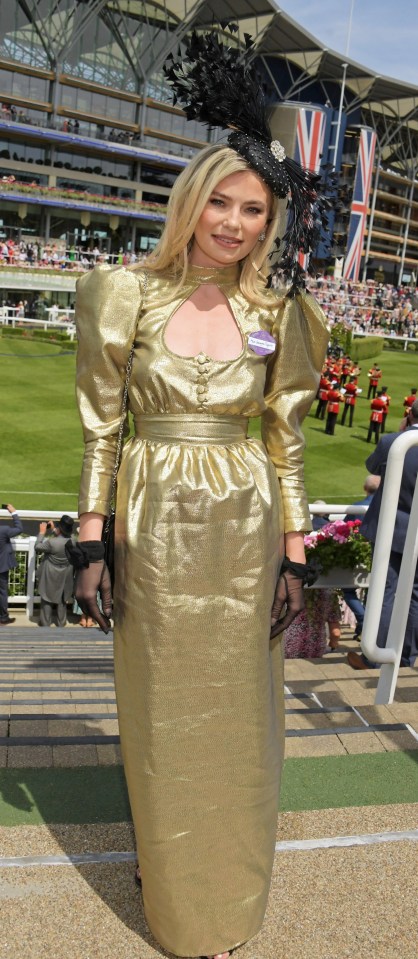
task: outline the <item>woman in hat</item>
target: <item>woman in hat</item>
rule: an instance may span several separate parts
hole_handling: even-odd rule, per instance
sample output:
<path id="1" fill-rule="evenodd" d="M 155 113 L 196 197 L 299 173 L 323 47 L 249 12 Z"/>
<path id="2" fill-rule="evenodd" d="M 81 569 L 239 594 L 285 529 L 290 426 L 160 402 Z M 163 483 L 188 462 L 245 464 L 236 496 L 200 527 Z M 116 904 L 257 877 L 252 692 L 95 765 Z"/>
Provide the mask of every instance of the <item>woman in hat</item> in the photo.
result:
<path id="1" fill-rule="evenodd" d="M 78 394 L 86 446 L 80 493 L 80 539 L 72 557 L 78 569 L 76 594 L 82 608 L 107 631 L 114 617 L 115 675 L 122 751 L 136 835 L 145 913 L 150 928 L 161 945 L 178 956 L 222 956 L 257 933 L 264 917 L 273 863 L 284 734 L 282 631 L 302 607 L 305 575 L 303 532 L 311 527 L 303 483 L 301 422 L 315 396 L 328 338 L 323 315 L 313 298 L 296 289 L 300 276 L 296 257 L 304 237 L 314 238 L 314 180 L 300 170 L 291 185 L 283 151 L 277 141 L 249 137 L 244 130 L 241 142 L 233 132 L 227 145 L 211 145 L 196 156 L 178 178 L 171 195 L 164 234 L 143 269 L 98 267 L 77 282 Z M 118 476 L 116 523 L 116 579 L 112 604 L 100 537 L 108 512 L 126 372 L 132 343 L 133 353 L 128 399 L 136 433 L 125 446 Z M 266 259 L 277 232 L 277 197 L 292 193 L 293 232 L 288 233 L 284 264 L 291 278 L 291 296 L 266 289 Z M 194 63 L 208 90 L 203 66 L 213 64 L 213 36 L 193 39 L 200 46 Z M 248 418 L 261 416 L 263 442 L 247 436 Z M 229 49 L 222 48 L 226 71 L 240 67 Z M 96 608 L 96 589 L 102 593 L 103 614 Z M 202 99 L 188 90 L 187 104 Z"/>
<path id="2" fill-rule="evenodd" d="M 73 529 L 73 519 L 65 513 L 56 525 L 44 522 L 40 523 L 38 536 L 35 545 L 35 552 L 42 557 L 37 572 L 38 587 L 40 598 L 40 614 L 39 625 L 47 627 L 52 625 L 53 612 L 55 608 L 58 627 L 65 627 L 67 619 L 67 603 L 71 600 L 73 592 L 73 570 L 65 552 L 65 548 L 72 535 Z"/>

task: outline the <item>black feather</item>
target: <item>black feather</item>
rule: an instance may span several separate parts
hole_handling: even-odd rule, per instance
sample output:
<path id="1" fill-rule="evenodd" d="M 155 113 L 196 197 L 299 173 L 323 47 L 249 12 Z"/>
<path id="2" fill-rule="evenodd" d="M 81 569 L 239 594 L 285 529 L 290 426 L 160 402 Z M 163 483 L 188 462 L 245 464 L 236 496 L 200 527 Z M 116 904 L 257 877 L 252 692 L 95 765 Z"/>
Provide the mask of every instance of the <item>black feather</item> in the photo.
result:
<path id="1" fill-rule="evenodd" d="M 211 126 L 236 129 L 269 144 L 272 138 L 267 118 L 261 81 L 252 63 L 248 62 L 242 50 L 224 45 L 215 32 L 199 36 L 194 30 L 187 42 L 184 53 L 179 49 L 177 61 L 171 56 L 166 62 L 163 68 L 167 80 L 173 89 L 176 101 L 182 105 L 188 119 L 196 119 Z M 250 50 L 253 41 L 247 36 L 249 42 L 246 51 Z"/>
<path id="2" fill-rule="evenodd" d="M 249 167 L 260 176 L 276 196 L 287 199 L 288 218 L 284 236 L 276 239 L 272 256 L 281 256 L 275 268 L 290 284 L 290 295 L 304 285 L 304 271 L 299 262 L 301 254 L 309 255 L 328 234 L 328 220 L 335 193 L 335 182 L 328 169 L 324 170 L 325 182 L 322 176 L 305 170 L 289 157 L 279 161 L 271 149 L 272 139 L 262 81 L 254 65 L 254 42 L 248 33 L 244 36 L 245 49 L 228 46 L 221 42 L 217 33 L 199 34 L 195 31 L 188 38 L 184 51 L 179 49 L 177 60 L 171 54 L 163 68 L 167 80 L 173 89 L 173 102 L 181 104 L 188 119 L 194 119 L 213 127 L 232 130 L 228 137 L 228 145 L 247 161 Z M 220 25 L 232 33 L 238 32 L 236 26 L 227 21 Z M 308 271 L 313 271 L 308 262 Z"/>

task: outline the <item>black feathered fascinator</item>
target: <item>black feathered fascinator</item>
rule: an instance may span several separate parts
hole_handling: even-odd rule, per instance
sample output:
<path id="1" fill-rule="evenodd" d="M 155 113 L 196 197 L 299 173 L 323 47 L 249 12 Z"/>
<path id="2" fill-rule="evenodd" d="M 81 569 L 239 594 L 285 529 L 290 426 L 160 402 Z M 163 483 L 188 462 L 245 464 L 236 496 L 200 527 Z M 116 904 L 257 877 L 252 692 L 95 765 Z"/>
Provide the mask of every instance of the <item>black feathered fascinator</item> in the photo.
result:
<path id="1" fill-rule="evenodd" d="M 252 38 L 245 33 L 245 49 L 230 47 L 220 42 L 216 31 L 199 35 L 194 31 L 188 39 L 184 51 L 179 51 L 177 59 L 171 54 L 164 65 L 164 73 L 173 90 L 173 102 L 181 104 L 188 120 L 196 119 L 212 127 L 232 129 L 226 141 L 265 182 L 278 198 L 287 198 L 288 220 L 284 237 L 276 239 L 276 252 L 280 250 L 280 260 L 276 267 L 290 284 L 293 291 L 304 284 L 304 272 L 299 263 L 299 254 L 310 254 L 325 237 L 328 227 L 328 215 L 332 205 L 330 197 L 325 194 L 321 175 L 305 170 L 296 162 L 287 156 L 280 142 L 272 138 L 267 116 L 267 109 L 261 80 L 253 64 L 254 46 Z M 236 33 L 237 27 L 227 23 L 228 30 Z"/>

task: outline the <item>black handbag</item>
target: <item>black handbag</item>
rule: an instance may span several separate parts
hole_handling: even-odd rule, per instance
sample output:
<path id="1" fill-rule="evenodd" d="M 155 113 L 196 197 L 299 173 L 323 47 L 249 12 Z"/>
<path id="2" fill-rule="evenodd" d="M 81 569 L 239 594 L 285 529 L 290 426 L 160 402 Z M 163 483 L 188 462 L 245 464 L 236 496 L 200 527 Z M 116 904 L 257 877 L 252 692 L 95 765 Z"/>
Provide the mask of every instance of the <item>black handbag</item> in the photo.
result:
<path id="1" fill-rule="evenodd" d="M 115 572 L 115 512 L 113 508 L 103 527 L 102 537 L 102 541 L 104 545 L 104 559 L 109 571 L 113 591 Z"/>
<path id="2" fill-rule="evenodd" d="M 124 389 L 122 403 L 122 411 L 119 429 L 115 463 L 112 476 L 111 493 L 111 507 L 109 515 L 104 523 L 102 535 L 102 541 L 104 545 L 104 559 L 109 571 L 113 590 L 115 575 L 115 516 L 117 484 L 117 477 L 121 461 L 123 445 L 125 424 L 127 413 L 128 391 L 133 359 L 134 347 L 134 343 L 132 343 L 127 364 Z M 146 272 L 144 281 L 142 297 L 144 301 L 148 283 L 148 275 Z"/>

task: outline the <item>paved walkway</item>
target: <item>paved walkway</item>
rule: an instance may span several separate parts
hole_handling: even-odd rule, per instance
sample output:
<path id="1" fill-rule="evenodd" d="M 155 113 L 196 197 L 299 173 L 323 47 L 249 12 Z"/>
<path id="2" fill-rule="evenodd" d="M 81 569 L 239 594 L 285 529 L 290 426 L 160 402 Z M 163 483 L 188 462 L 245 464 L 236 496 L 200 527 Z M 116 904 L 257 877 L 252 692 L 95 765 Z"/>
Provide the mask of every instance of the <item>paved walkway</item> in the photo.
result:
<path id="1" fill-rule="evenodd" d="M 134 842 L 121 769 L 113 682 L 111 640 L 97 630 L 24 628 L 20 623 L 0 632 L 0 896 L 1 902 L 0 959 L 150 959 L 167 954 L 150 937 L 143 917 L 141 897 L 133 882 Z M 316 661 L 293 660 L 286 663 L 287 753 L 274 872 L 267 917 L 259 936 L 236 952 L 237 959 L 416 959 L 415 901 L 417 848 L 418 669 L 401 671 L 394 705 L 374 707 L 377 671 L 353 672 L 344 660 L 347 649 L 358 648 L 347 629 L 340 650 Z"/>

